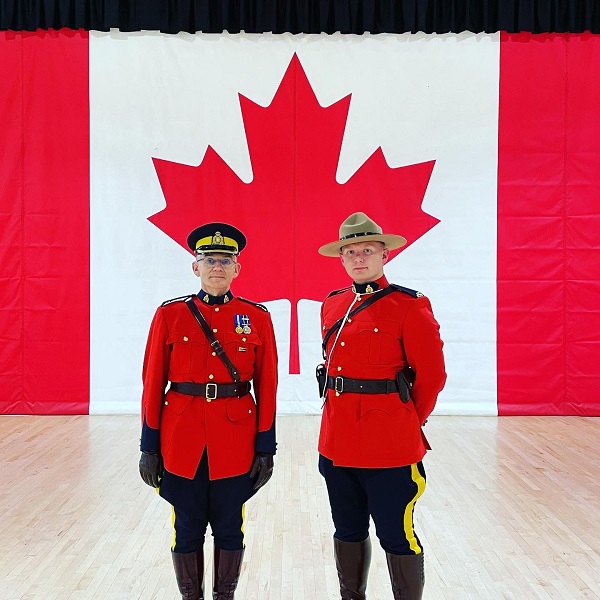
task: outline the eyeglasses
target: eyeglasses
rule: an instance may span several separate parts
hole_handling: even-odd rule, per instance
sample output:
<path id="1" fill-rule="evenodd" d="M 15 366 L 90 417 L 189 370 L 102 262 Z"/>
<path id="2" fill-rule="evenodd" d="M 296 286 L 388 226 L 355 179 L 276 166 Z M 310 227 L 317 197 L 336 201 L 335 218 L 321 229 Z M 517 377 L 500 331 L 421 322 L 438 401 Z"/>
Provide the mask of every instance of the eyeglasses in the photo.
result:
<path id="1" fill-rule="evenodd" d="M 205 256 L 198 256 L 196 259 L 197 261 L 202 263 L 208 267 L 213 268 L 218 264 L 224 269 L 233 268 L 237 262 L 230 258 L 216 258 Z"/>

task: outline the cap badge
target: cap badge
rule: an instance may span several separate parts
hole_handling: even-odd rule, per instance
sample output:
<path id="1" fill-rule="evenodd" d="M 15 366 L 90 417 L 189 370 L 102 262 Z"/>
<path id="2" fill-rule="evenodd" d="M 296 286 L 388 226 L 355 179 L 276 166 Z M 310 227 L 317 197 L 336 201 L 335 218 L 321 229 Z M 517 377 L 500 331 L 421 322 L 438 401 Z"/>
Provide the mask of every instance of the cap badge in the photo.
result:
<path id="1" fill-rule="evenodd" d="M 214 235 L 212 239 L 212 244 L 215 245 L 223 245 L 224 241 L 223 237 L 221 233 L 217 231 Z"/>

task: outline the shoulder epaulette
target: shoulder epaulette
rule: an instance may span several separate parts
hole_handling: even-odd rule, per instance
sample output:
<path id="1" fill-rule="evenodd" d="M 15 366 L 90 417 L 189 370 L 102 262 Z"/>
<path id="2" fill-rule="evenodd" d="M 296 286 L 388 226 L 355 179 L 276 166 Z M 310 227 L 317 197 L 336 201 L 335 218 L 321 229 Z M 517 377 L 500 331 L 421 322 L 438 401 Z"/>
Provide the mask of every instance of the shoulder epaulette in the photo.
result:
<path id="1" fill-rule="evenodd" d="M 164 301 L 161 305 L 161 307 L 178 301 L 184 301 L 188 299 L 189 298 L 193 297 L 193 295 L 188 295 L 184 296 L 178 297 Z"/>
<path id="2" fill-rule="evenodd" d="M 348 287 L 337 290 L 335 290 L 329 293 L 327 297 L 328 298 L 343 292 L 347 291 L 351 289 L 351 286 L 348 286 Z"/>
<path id="3" fill-rule="evenodd" d="M 425 296 L 422 292 L 418 291 L 408 288 L 395 284 L 390 284 L 390 286 L 394 288 L 396 290 L 404 293 L 409 295 L 414 298 L 417 298 Z"/>
<path id="4" fill-rule="evenodd" d="M 265 312 L 269 312 L 268 311 L 267 307 L 259 303 L 254 302 L 239 296 L 236 296 L 237 299 L 250 304 L 259 308 L 265 311 Z"/>

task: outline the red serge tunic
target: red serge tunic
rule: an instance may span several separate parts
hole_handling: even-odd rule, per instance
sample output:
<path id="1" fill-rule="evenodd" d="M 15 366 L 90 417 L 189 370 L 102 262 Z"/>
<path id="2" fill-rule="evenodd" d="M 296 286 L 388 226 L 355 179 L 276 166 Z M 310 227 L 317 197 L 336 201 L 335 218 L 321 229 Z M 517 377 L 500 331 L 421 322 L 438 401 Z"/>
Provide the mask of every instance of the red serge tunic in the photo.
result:
<path id="1" fill-rule="evenodd" d="M 319 442 L 319 452 L 338 466 L 374 468 L 404 466 L 420 461 L 425 454 L 427 446 L 421 428 L 434 407 L 439 393 L 444 387 L 446 376 L 439 327 L 427 298 L 411 290 L 405 292 L 397 290 L 378 300 L 355 316 L 343 326 L 332 353 L 336 334 L 331 336 L 327 344 L 328 376 L 341 376 L 354 379 L 394 379 L 397 372 L 410 365 L 416 375 L 409 402 L 403 403 L 398 394 L 365 394 L 346 392 L 337 395 L 334 390 L 328 389 L 323 411 Z M 336 321 L 345 315 L 356 295 L 351 288 L 329 296 L 321 307 L 321 321 L 323 338 Z M 376 282 L 381 289 L 389 285 L 383 276 Z M 353 310 L 370 295 L 365 293 L 354 305 Z"/>
<path id="2" fill-rule="evenodd" d="M 205 448 L 208 452 L 209 475 L 211 480 L 234 476 L 249 472 L 255 452 L 276 453 L 275 424 L 277 376 L 277 350 L 271 318 L 265 307 L 228 295 L 224 304 L 208 304 L 194 297 L 195 302 L 228 356 L 239 372 L 242 381 L 252 381 L 252 392 L 242 397 L 208 399 L 202 396 L 192 396 L 165 390 L 168 382 L 233 383 L 231 375 L 221 360 L 212 350 L 206 337 L 189 309 L 182 300 L 166 303 L 157 309 L 149 333 L 143 367 L 142 425 L 141 451 L 161 451 L 166 471 L 184 477 L 193 478 Z M 241 317 L 249 317 L 250 333 L 236 333 Z"/>

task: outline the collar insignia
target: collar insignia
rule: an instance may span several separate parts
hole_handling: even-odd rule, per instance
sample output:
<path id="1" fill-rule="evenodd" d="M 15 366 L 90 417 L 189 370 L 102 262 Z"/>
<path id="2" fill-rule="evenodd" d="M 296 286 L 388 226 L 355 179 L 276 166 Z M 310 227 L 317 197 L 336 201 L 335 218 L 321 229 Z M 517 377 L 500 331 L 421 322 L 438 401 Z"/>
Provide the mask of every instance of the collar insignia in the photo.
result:
<path id="1" fill-rule="evenodd" d="M 208 293 L 203 290 L 201 290 L 198 296 L 203 302 L 209 305 L 221 305 L 226 303 L 233 299 L 233 295 L 231 291 L 227 291 L 224 295 L 215 296 Z"/>
<path id="2" fill-rule="evenodd" d="M 352 292 L 359 294 L 369 294 L 374 292 L 378 290 L 380 286 L 377 282 L 371 282 L 364 284 L 360 284 L 355 282 L 352 286 Z"/>

